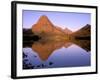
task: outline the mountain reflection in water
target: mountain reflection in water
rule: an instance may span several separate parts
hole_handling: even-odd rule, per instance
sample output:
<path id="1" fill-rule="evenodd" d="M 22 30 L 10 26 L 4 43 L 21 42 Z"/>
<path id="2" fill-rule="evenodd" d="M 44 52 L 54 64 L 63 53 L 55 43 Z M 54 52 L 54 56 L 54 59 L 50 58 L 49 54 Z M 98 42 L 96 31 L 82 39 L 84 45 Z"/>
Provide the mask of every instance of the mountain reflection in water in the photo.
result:
<path id="1" fill-rule="evenodd" d="M 91 59 L 90 48 L 90 40 L 79 40 L 75 41 L 70 41 L 72 42 L 66 41 L 48 41 L 38 42 L 40 41 L 36 42 L 24 42 L 23 49 L 23 69 L 33 69 L 48 68 L 66 67 L 73 67 L 86 66 L 90 66 L 91 61 L 90 57 Z"/>

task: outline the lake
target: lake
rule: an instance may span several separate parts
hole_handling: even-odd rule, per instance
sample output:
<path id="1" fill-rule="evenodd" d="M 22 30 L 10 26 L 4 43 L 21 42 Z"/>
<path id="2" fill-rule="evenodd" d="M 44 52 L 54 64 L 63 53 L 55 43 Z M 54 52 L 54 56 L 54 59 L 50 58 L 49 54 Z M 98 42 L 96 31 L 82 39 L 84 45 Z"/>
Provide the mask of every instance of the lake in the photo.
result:
<path id="1" fill-rule="evenodd" d="M 90 66 L 91 64 L 91 56 L 90 45 L 90 41 L 86 40 L 83 40 L 79 41 L 75 41 L 71 42 L 63 41 L 52 42 L 54 41 L 47 42 L 49 41 L 43 42 L 37 42 L 31 43 L 28 45 L 26 44 L 23 48 L 23 69 L 36 69 L 49 68 L 53 68 L 68 67 L 75 67 Z M 83 43 L 84 41 L 84 45 Z"/>

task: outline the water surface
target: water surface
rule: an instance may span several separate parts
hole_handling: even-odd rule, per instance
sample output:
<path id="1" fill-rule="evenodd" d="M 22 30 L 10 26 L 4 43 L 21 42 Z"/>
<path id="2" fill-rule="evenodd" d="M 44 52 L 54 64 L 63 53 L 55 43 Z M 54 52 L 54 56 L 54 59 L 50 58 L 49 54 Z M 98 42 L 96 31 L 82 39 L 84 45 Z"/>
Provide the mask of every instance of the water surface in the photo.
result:
<path id="1" fill-rule="evenodd" d="M 81 42 L 81 44 L 76 42 L 76 43 L 61 41 L 63 42 L 37 42 L 32 44 L 32 42 L 30 46 L 24 46 L 23 49 L 23 69 L 34 69 L 47 68 L 51 68 L 66 67 L 75 67 L 88 66 L 92 65 L 90 64 L 91 62 L 91 57 L 90 48 L 89 48 L 90 46 L 88 42 L 86 43 L 86 40 L 85 43 L 87 44 L 84 45 L 83 43 L 83 46 Z"/>

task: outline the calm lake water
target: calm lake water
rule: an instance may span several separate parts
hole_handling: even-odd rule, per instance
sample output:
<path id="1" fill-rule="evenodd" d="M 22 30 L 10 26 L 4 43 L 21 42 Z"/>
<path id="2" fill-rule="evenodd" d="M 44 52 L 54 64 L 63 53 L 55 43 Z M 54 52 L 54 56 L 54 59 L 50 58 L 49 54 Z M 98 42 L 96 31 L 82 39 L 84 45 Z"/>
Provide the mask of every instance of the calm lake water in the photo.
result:
<path id="1" fill-rule="evenodd" d="M 73 43 L 67 42 L 68 43 L 64 42 L 58 42 L 54 43 L 56 42 L 42 43 L 37 43 L 39 42 L 32 44 L 31 47 L 29 46 L 24 47 L 23 50 L 23 69 L 33 69 L 48 68 L 66 67 L 75 67 L 86 66 L 90 66 L 91 64 L 91 54 L 90 50 L 86 49 L 89 47 L 85 48 L 87 47 L 84 48 L 83 46 L 77 45 Z"/>
<path id="2" fill-rule="evenodd" d="M 68 43 L 64 42 L 46 42 L 40 43 L 38 42 L 31 45 L 31 47 L 29 46 L 24 47 L 23 50 L 23 69 L 33 69 L 48 68 L 66 67 L 75 67 L 86 66 L 90 66 L 91 64 L 91 54 L 89 49 L 88 51 L 88 47 L 90 46 L 86 45 L 87 44 L 89 43 L 87 42 L 84 47 L 84 45 L 79 46 L 81 45 L 77 45 L 73 43 L 67 42 Z"/>

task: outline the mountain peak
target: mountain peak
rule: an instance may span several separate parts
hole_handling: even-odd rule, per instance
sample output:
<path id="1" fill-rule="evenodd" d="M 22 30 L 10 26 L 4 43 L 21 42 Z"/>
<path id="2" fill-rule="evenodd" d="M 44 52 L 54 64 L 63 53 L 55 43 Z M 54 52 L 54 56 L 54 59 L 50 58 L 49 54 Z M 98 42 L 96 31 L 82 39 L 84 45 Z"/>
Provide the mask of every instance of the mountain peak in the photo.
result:
<path id="1" fill-rule="evenodd" d="M 89 36 L 91 35 L 91 25 L 90 24 L 86 24 L 86 25 L 77 31 L 72 34 L 75 36 L 80 36 L 78 37 L 82 36 L 80 37 Z"/>
<path id="2" fill-rule="evenodd" d="M 42 15 L 42 17 L 41 15 L 38 21 L 39 24 L 51 24 L 49 25 L 53 24 L 51 22 L 46 15 Z"/>
<path id="3" fill-rule="evenodd" d="M 64 36 L 65 33 L 62 28 L 58 27 L 54 25 L 53 24 L 46 15 L 44 15 L 40 16 L 40 17 L 36 24 L 32 25 L 32 32 L 38 33 L 42 33 L 43 32 L 47 34 L 61 34 L 59 35 L 63 34 Z M 67 28 L 66 33 L 72 32 L 71 31 L 70 32 Z"/>
<path id="4" fill-rule="evenodd" d="M 47 16 L 43 15 L 41 17 L 40 15 L 39 21 L 38 19 L 37 23 L 32 26 L 32 32 L 38 32 L 36 33 L 44 32 L 48 32 L 46 33 L 51 32 L 52 32 L 52 31 L 54 27 L 52 23 Z"/>
<path id="5" fill-rule="evenodd" d="M 85 26 L 92 26 L 90 24 L 86 24 Z"/>
<path id="6" fill-rule="evenodd" d="M 49 18 L 45 15 L 43 15 L 39 17 L 41 18 L 39 19 L 47 19 Z"/>

